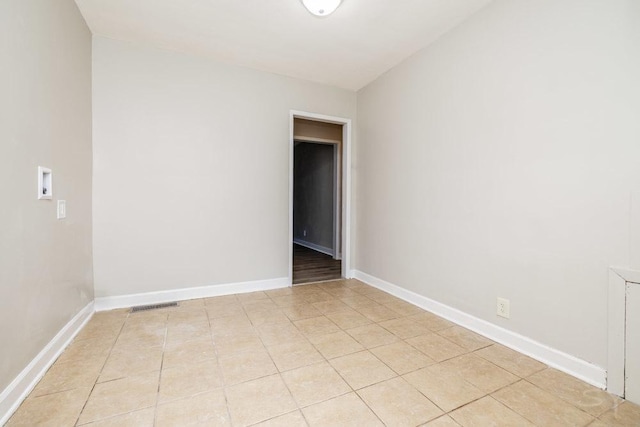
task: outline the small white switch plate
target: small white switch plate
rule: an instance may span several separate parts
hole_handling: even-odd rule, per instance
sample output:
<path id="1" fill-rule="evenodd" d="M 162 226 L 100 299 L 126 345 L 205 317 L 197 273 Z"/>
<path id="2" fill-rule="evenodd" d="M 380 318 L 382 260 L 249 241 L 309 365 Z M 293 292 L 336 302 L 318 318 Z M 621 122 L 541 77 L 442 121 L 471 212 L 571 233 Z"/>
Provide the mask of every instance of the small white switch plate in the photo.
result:
<path id="1" fill-rule="evenodd" d="M 498 297 L 497 300 L 497 315 L 508 319 L 510 316 L 510 304 L 509 300 L 502 298 Z"/>
<path id="2" fill-rule="evenodd" d="M 64 200 L 58 200 L 57 203 L 57 219 L 62 219 L 66 218 L 66 201 Z"/>

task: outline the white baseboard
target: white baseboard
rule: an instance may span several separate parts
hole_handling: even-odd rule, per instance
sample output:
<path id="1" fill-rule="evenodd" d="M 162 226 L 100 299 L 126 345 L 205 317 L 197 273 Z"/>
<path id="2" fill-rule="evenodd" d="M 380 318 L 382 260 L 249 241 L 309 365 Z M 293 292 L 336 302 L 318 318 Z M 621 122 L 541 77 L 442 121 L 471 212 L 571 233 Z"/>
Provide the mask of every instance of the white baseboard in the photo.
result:
<path id="1" fill-rule="evenodd" d="M 211 297 L 250 292 L 261 291 L 283 288 L 291 286 L 288 278 L 277 278 L 272 279 L 237 283 L 205 286 L 134 294 L 105 297 L 97 297 L 95 300 L 95 309 L 97 312 L 121 308 L 127 308 L 140 305 L 144 305 Z"/>
<path id="2" fill-rule="evenodd" d="M 307 248 L 320 252 L 333 257 L 334 255 L 334 251 L 330 248 L 319 245 L 299 239 L 295 238 L 293 240 L 294 243 Z"/>
<path id="3" fill-rule="evenodd" d="M 353 270 L 353 277 L 361 281 L 453 322 L 497 342 L 595 386 L 604 389 L 606 385 L 607 374 L 605 369 L 526 337 L 465 313 L 461 311 L 357 270 Z"/>
<path id="4" fill-rule="evenodd" d="M 4 425 L 22 402 L 34 388 L 50 367 L 57 359 L 77 334 L 91 318 L 94 312 L 94 304 L 92 301 L 70 320 L 15 379 L 0 394 L 0 425 Z"/>

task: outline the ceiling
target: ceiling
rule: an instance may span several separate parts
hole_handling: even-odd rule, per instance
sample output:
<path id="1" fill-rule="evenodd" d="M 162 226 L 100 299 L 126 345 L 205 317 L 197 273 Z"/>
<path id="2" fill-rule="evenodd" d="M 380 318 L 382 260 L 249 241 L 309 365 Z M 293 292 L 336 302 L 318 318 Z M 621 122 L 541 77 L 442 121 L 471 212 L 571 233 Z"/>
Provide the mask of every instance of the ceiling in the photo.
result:
<path id="1" fill-rule="evenodd" d="M 490 2 L 492 0 L 345 0 L 335 13 L 321 19 L 308 13 L 299 0 L 75 0 L 94 35 L 211 57 L 229 63 L 353 90 L 358 90 L 406 58 L 427 45 Z"/>

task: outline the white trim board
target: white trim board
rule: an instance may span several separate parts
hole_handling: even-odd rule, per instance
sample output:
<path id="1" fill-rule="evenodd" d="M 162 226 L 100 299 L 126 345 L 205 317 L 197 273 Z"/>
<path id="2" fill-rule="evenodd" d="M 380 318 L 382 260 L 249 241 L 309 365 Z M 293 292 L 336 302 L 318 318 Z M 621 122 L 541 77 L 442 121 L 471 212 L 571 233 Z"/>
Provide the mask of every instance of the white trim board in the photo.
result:
<path id="1" fill-rule="evenodd" d="M 354 269 L 354 277 L 361 281 L 453 322 L 497 342 L 595 386 L 604 389 L 606 384 L 606 373 L 605 369 L 536 341 L 483 320 L 441 303 L 395 285 L 360 271 Z"/>
<path id="2" fill-rule="evenodd" d="M 330 248 L 319 245 L 309 242 L 296 238 L 294 238 L 293 243 L 322 253 L 333 257 L 334 255 L 334 251 Z"/>
<path id="3" fill-rule="evenodd" d="M 4 425 L 17 409 L 22 402 L 34 388 L 50 367 L 57 359 L 78 333 L 90 319 L 94 312 L 94 303 L 90 302 L 63 327 L 55 336 L 40 352 L 0 394 L 0 425 Z"/>
<path id="4" fill-rule="evenodd" d="M 225 284 L 204 286 L 143 293 L 95 298 L 95 309 L 97 312 L 121 308 L 127 308 L 140 305 L 145 305 L 212 297 L 235 294 L 276 289 L 290 287 L 289 278 L 278 278 L 272 279 Z"/>

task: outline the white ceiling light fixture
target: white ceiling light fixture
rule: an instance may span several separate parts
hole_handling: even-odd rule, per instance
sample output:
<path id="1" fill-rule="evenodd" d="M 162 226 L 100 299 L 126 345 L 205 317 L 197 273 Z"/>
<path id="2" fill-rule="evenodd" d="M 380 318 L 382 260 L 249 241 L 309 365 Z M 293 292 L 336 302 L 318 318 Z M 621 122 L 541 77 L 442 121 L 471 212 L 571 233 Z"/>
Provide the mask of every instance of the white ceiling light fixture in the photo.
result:
<path id="1" fill-rule="evenodd" d="M 301 0 L 303 4 L 310 13 L 317 16 L 322 17 L 327 16 L 335 11 L 340 5 L 342 0 Z"/>

